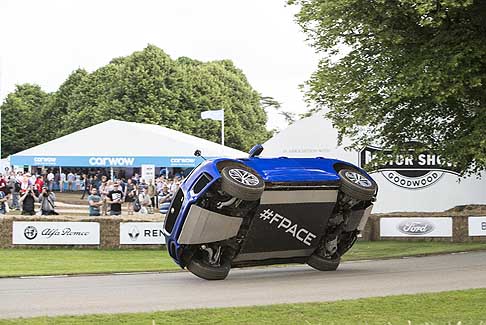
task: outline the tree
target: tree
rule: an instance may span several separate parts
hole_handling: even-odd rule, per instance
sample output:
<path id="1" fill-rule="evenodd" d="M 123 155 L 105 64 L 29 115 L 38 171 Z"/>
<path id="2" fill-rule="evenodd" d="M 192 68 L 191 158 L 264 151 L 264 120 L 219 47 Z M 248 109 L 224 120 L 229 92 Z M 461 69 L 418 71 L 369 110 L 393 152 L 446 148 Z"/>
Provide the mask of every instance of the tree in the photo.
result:
<path id="1" fill-rule="evenodd" d="M 48 140 L 51 140 L 66 134 L 66 130 L 71 125 L 66 125 L 63 123 L 67 112 L 78 111 L 85 107 L 85 93 L 87 93 L 89 76 L 88 72 L 83 69 L 77 69 L 72 73 L 64 83 L 60 86 L 58 90 L 52 94 L 49 102 L 43 107 L 42 114 L 42 126 L 45 130 L 44 133 Z"/>
<path id="2" fill-rule="evenodd" d="M 75 71 L 54 95 L 53 112 L 63 112 L 57 137 L 111 119 L 122 119 L 128 121 L 157 124 L 210 140 L 216 142 L 220 142 L 220 122 L 200 119 L 201 111 L 216 109 L 225 109 L 225 141 L 227 145 L 246 151 L 253 146 L 255 142 L 264 142 L 271 134 L 265 129 L 266 115 L 259 101 L 259 95 L 248 82 L 242 71 L 236 68 L 230 60 L 203 62 L 184 57 L 174 60 L 156 46 L 149 45 L 142 51 L 135 52 L 129 56 L 114 59 L 107 65 L 89 74 L 84 71 Z"/>
<path id="3" fill-rule="evenodd" d="M 478 0 L 373 0 L 369 1 L 349 0 L 289 0 L 290 4 L 300 5 L 300 10 L 296 17 L 298 22 L 315 48 L 324 56 L 315 72 L 307 84 L 307 97 L 320 109 L 329 108 L 327 116 L 332 119 L 340 134 L 351 138 L 357 148 L 373 142 L 398 152 L 406 148 L 409 143 L 422 143 L 422 149 L 431 149 L 455 164 L 463 172 L 477 172 L 486 168 L 486 2 Z"/>
<path id="4" fill-rule="evenodd" d="M 220 142 L 220 123 L 212 120 L 203 120 L 199 117 L 202 111 L 217 109 L 225 109 L 225 144 L 246 151 L 256 143 L 262 143 L 272 135 L 265 129 L 267 118 L 259 94 L 251 87 L 242 71 L 236 68 L 230 60 L 203 62 L 184 57 L 174 60 L 156 46 L 149 45 L 144 49 L 125 57 L 115 58 L 108 64 L 91 73 L 83 69 L 75 70 L 59 88 L 55 93 L 47 94 L 35 85 L 22 85 L 17 87 L 16 91 L 8 95 L 2 106 L 3 122 L 2 142 L 4 154 L 8 155 L 56 138 L 111 119 L 118 119 L 135 122 L 156 124 L 197 136 L 216 142 Z"/>
<path id="5" fill-rule="evenodd" d="M 2 157 L 30 148 L 43 142 L 47 141 L 42 126 L 42 113 L 50 98 L 48 94 L 41 90 L 40 86 L 28 84 L 17 85 L 15 91 L 9 94 L 0 108 L 2 112 L 2 132 L 1 136 L 2 146 Z"/>

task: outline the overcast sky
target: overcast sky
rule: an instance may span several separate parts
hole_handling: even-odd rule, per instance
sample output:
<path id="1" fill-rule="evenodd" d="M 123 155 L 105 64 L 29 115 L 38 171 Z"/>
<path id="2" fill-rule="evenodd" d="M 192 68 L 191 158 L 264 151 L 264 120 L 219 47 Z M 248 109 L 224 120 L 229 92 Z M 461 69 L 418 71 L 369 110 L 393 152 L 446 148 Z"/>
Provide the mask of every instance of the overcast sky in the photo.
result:
<path id="1" fill-rule="evenodd" d="M 83 68 L 91 72 L 107 63 L 114 57 L 125 56 L 142 49 L 149 43 L 158 46 L 174 59 L 185 56 L 204 61 L 230 59 L 245 73 L 254 89 L 266 96 L 271 96 L 283 103 L 283 110 L 299 113 L 305 112 L 307 108 L 298 86 L 306 80 L 316 68 L 318 57 L 305 41 L 305 36 L 294 21 L 297 8 L 286 6 L 284 0 L 170 0 L 130 0 L 0 0 L 0 97 L 3 102 L 4 97 L 15 88 L 15 84 L 28 83 L 39 84 L 44 91 L 54 92 L 74 69 Z M 285 128 L 284 120 L 272 115 L 267 126 L 271 128 Z"/>

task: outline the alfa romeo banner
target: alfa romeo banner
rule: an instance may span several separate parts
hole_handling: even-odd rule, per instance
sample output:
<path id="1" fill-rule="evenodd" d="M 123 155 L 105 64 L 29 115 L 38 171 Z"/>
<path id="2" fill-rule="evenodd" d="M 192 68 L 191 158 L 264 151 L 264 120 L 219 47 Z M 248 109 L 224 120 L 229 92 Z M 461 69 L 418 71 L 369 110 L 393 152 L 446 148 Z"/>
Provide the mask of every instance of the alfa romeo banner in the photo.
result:
<path id="1" fill-rule="evenodd" d="M 100 241 L 100 226 L 98 222 L 57 222 L 13 221 L 13 227 L 12 240 L 13 244 L 42 245 L 99 245 Z"/>

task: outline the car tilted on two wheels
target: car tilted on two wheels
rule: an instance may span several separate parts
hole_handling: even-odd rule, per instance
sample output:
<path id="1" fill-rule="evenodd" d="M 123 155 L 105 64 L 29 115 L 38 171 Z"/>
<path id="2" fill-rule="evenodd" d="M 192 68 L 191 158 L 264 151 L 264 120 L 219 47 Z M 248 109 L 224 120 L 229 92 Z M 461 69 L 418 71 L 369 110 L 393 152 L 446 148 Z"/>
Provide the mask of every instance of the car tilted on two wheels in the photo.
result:
<path id="1" fill-rule="evenodd" d="M 250 152 L 250 158 L 232 159 L 223 158 L 205 161 L 194 170 L 180 187 L 173 200 L 164 224 L 164 232 L 169 253 L 176 263 L 199 277 L 210 280 L 226 279 L 231 267 L 238 267 L 290 263 L 306 263 L 317 270 L 326 271 L 336 270 L 344 253 L 350 249 L 363 229 L 373 205 L 377 191 L 377 185 L 365 171 L 347 162 L 319 157 L 315 158 L 258 158 L 258 154 L 264 149 L 257 145 Z"/>

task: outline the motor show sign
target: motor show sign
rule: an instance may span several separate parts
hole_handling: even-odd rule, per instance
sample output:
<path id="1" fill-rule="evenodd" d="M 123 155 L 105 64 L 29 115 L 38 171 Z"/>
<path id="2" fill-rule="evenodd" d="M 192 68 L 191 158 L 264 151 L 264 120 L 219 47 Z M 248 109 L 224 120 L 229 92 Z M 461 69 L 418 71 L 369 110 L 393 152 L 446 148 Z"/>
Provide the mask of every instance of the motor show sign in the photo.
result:
<path id="1" fill-rule="evenodd" d="M 468 218 L 468 235 L 471 236 L 486 236 L 486 216 L 472 216 Z"/>
<path id="2" fill-rule="evenodd" d="M 459 175 L 454 169 L 452 165 L 442 160 L 440 156 L 430 153 L 424 152 L 417 155 L 409 154 L 411 155 L 400 155 L 396 156 L 387 151 L 377 147 L 365 147 L 360 153 L 360 166 L 366 166 L 371 173 L 376 172 L 380 172 L 388 181 L 397 186 L 408 189 L 413 190 L 424 188 L 432 185 L 439 181 L 445 173 L 449 173 Z M 373 161 L 379 152 L 383 153 L 391 159 L 387 162 L 373 165 Z"/>
<path id="3" fill-rule="evenodd" d="M 45 222 L 13 221 L 12 244 L 40 245 L 100 245 L 100 226 L 98 222 Z"/>
<path id="4" fill-rule="evenodd" d="M 383 237 L 452 237 L 452 218 L 448 217 L 440 217 L 436 218 L 380 218 L 380 236 Z"/>
<path id="5" fill-rule="evenodd" d="M 156 245 L 165 244 L 165 238 L 162 231 L 163 229 L 163 222 L 128 222 L 126 223 L 120 223 L 120 244 L 138 245 L 139 244 L 154 244 Z"/>

